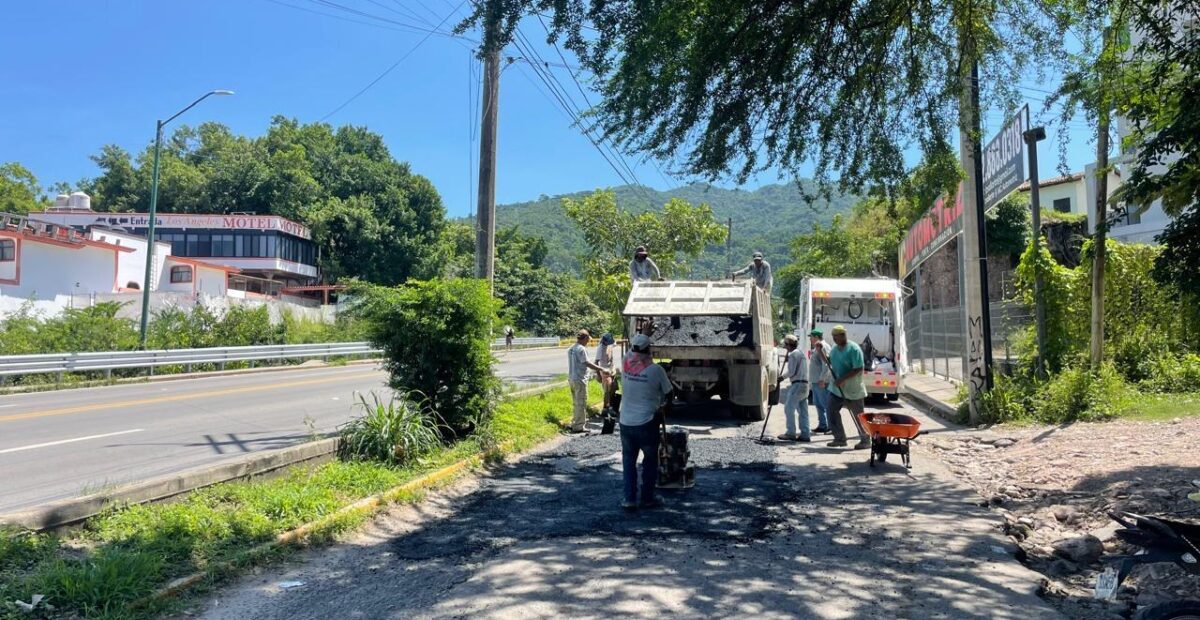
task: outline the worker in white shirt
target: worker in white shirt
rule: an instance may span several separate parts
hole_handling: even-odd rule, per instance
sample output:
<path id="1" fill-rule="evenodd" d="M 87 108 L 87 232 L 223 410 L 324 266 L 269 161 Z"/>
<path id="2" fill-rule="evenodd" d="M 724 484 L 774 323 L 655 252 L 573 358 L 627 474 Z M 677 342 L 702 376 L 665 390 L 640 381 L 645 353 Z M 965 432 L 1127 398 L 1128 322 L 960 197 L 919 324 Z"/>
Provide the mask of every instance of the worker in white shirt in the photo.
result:
<path id="1" fill-rule="evenodd" d="M 780 381 L 786 380 L 788 384 L 784 393 L 784 408 L 786 427 L 786 432 L 777 438 L 788 441 L 811 442 L 811 437 L 808 420 L 807 401 L 809 386 L 808 360 L 805 352 L 798 348 L 798 338 L 794 335 L 788 334 L 783 341 L 787 352 L 785 369 Z M 797 435 L 797 416 L 799 412 L 799 433 Z"/>
<path id="2" fill-rule="evenodd" d="M 608 374 L 609 370 L 587 360 L 586 347 L 590 341 L 590 334 L 585 328 L 577 333 L 577 343 L 568 349 L 568 381 L 572 396 L 573 404 L 573 416 L 571 428 L 572 433 L 582 433 L 586 431 L 587 383 L 589 369 L 594 370 L 598 373 Z"/>
<path id="3" fill-rule="evenodd" d="M 771 292 L 773 281 L 772 271 L 769 262 L 765 261 L 761 252 L 755 252 L 752 258 L 752 262 L 746 267 L 733 273 L 733 279 L 735 280 L 739 277 L 747 274 L 751 275 L 757 287 L 768 294 Z"/>
<path id="4" fill-rule="evenodd" d="M 645 246 L 638 246 L 635 251 L 634 258 L 630 264 L 630 269 L 631 281 L 634 283 L 644 281 L 654 281 L 661 280 L 661 275 L 659 269 L 653 260 L 649 257 Z"/>

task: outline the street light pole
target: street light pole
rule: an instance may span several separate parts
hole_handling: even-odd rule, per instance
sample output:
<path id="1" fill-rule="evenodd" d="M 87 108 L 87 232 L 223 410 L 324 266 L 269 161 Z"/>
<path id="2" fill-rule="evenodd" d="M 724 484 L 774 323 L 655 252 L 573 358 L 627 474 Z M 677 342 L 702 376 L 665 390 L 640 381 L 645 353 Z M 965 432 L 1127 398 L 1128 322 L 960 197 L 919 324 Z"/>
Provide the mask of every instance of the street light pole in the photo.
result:
<path id="1" fill-rule="evenodd" d="M 1024 131 L 1023 135 L 1028 151 L 1031 204 L 1032 244 L 1035 266 L 1040 252 L 1041 224 L 1037 147 L 1037 143 L 1046 138 L 1045 128 L 1041 126 Z M 1046 340 L 1045 311 L 1045 301 L 1043 297 L 1043 281 L 1040 266 L 1035 269 L 1034 291 L 1036 331 L 1037 341 L 1037 357 L 1036 372 L 1039 378 L 1045 377 L 1045 344 Z"/>
<path id="2" fill-rule="evenodd" d="M 157 198 L 160 167 L 161 142 L 164 126 L 192 108 L 208 97 L 213 95 L 226 96 L 235 94 L 230 90 L 211 90 L 181 110 L 165 120 L 156 120 L 156 133 L 153 165 L 150 207 L 148 217 L 148 227 L 146 235 L 147 255 L 142 290 L 142 304 L 140 316 L 139 349 L 144 350 L 146 347 L 151 287 L 151 280 L 153 271 L 155 244 L 154 236 L 156 220 Z"/>

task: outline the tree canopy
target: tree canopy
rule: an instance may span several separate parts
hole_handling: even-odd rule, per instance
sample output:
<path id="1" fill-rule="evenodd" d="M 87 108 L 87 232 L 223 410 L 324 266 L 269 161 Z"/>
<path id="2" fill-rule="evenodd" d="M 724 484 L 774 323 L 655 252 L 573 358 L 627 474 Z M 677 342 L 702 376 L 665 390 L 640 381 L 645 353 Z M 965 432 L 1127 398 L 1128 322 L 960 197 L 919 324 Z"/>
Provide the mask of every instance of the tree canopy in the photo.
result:
<path id="1" fill-rule="evenodd" d="M 397 284 L 412 276 L 425 277 L 438 273 L 438 242 L 446 214 L 439 195 L 431 183 L 391 156 L 381 136 L 362 127 L 345 126 L 337 128 L 321 123 L 306 124 L 276 116 L 265 135 L 255 138 L 235 135 L 224 125 L 209 122 L 194 128 L 183 125 L 164 141 L 161 162 L 158 210 L 162 212 L 189 213 L 245 213 L 279 215 L 311 226 L 321 252 L 321 269 L 329 279 L 360 278 L 374 283 Z M 105 211 L 148 211 L 153 153 L 152 145 L 134 157 L 116 145 L 106 145 L 93 158 L 102 174 L 80 182 L 80 188 L 92 195 L 94 208 Z"/>
<path id="2" fill-rule="evenodd" d="M 1040 72 L 1064 55 L 1062 40 L 1070 24 L 1071 0 L 1032 2 L 1025 0 L 883 0 L 815 2 L 720 0 L 671 0 L 649 3 L 632 0 L 512 0 L 479 3 L 461 29 L 497 20 L 497 30 L 485 29 L 485 50 L 508 43 L 523 16 L 549 13 L 551 40 L 562 40 L 596 77 L 603 99 L 593 111 L 596 126 L 622 147 L 674 162 L 684 173 L 712 179 L 731 176 L 741 181 L 758 171 L 783 168 L 798 177 L 802 164 L 815 162 L 817 177 L 858 191 L 880 181 L 894 186 L 905 177 L 904 149 L 917 144 L 927 153 L 947 150 L 947 138 L 958 124 L 958 102 L 966 70 L 978 59 L 985 96 L 998 102 L 1018 99 L 1015 76 L 1034 68 Z"/>
<path id="3" fill-rule="evenodd" d="M 618 208 L 613 191 L 599 190 L 581 199 L 563 198 L 563 211 L 583 235 L 585 246 L 582 256 L 584 267 L 584 278 L 598 303 L 605 311 L 616 312 L 622 307 L 630 291 L 629 265 L 636 247 L 645 245 L 665 278 L 688 273 L 687 262 L 699 255 L 707 246 L 724 240 L 725 229 L 715 221 L 710 207 L 704 204 L 695 206 L 676 198 L 669 200 L 660 211 L 649 211 L 637 214 Z"/>
<path id="4" fill-rule="evenodd" d="M 41 209 L 44 205 L 44 199 L 42 191 L 34 174 L 20 164 L 15 162 L 0 164 L 0 212 L 22 214 Z"/>

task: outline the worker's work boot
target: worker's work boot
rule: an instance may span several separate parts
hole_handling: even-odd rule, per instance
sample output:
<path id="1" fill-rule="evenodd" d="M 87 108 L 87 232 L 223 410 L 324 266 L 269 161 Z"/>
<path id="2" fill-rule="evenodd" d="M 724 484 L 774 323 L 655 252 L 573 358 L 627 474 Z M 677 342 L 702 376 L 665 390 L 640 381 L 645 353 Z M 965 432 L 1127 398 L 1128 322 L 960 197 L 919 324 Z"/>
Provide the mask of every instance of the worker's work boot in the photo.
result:
<path id="1" fill-rule="evenodd" d="M 865 440 L 861 440 L 853 446 L 853 450 L 860 450 L 868 448 L 871 446 L 871 441 Z"/>
<path id="2" fill-rule="evenodd" d="M 777 436 L 777 439 L 784 441 L 795 441 L 799 440 L 799 436 L 795 434 L 791 433 L 785 433 Z"/>
<path id="3" fill-rule="evenodd" d="M 846 447 L 848 444 L 846 440 L 841 440 L 835 439 L 825 444 L 830 447 Z"/>
<path id="4" fill-rule="evenodd" d="M 654 509 L 662 507 L 664 502 L 657 498 L 653 498 L 648 501 L 641 502 L 638 506 L 641 509 Z"/>
<path id="5" fill-rule="evenodd" d="M 638 504 L 633 501 L 626 500 L 621 503 L 621 508 L 626 511 L 634 511 L 638 509 Z"/>

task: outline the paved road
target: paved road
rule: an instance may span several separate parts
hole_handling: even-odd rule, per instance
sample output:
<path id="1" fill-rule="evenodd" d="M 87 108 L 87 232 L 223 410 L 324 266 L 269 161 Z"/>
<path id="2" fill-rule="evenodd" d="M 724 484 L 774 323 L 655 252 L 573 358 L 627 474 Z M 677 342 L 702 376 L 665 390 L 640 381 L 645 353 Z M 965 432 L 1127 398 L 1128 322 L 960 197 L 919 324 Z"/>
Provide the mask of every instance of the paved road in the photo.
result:
<path id="1" fill-rule="evenodd" d="M 979 497 L 921 450 L 915 456 L 911 472 L 892 462 L 870 469 L 864 452 L 829 448 L 822 443 L 762 446 L 755 442 L 760 424 L 736 425 L 713 404 L 682 420 L 692 431 L 690 449 L 698 470 L 693 490 L 664 492 L 664 509 L 627 514 L 620 510 L 619 440 L 611 435 L 562 440 L 485 478 L 465 482 L 414 507 L 396 507 L 342 544 L 304 552 L 291 563 L 248 577 L 195 601 L 187 617 L 211 620 L 339 618 L 745 618 L 1049 620 L 1062 617 L 1036 595 L 1041 577 L 1017 563 L 999 529 L 1000 518 L 977 505 Z M 770 421 L 771 433 L 783 432 L 778 410 Z M 929 432 L 945 432 L 936 422 L 925 419 Z M 302 584 L 285 590 L 278 584 L 289 581 Z"/>
<path id="2" fill-rule="evenodd" d="M 4 482 L 0 486 L 0 513 L 7 512 L 120 484 L 215 463 L 253 452 L 278 448 L 307 440 L 315 433 L 329 432 L 348 419 L 355 394 L 384 389 L 385 374 L 373 366 L 358 365 L 341 367 L 312 367 L 284 371 L 5 396 L 0 397 L 0 468 Z M 525 385 L 546 382 L 565 372 L 565 353 L 559 349 L 500 353 L 499 374 L 512 384 Z"/>

